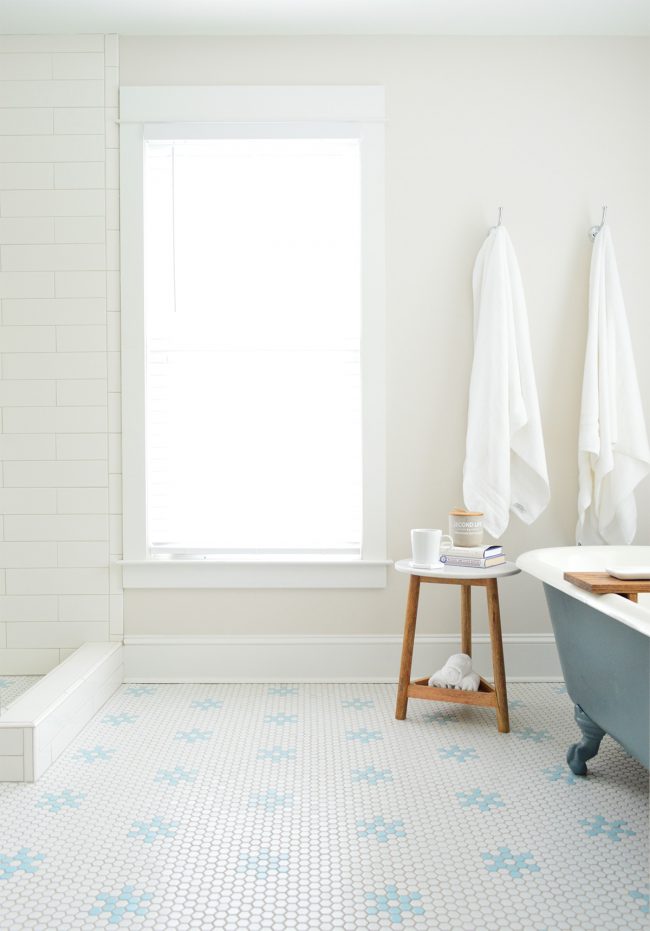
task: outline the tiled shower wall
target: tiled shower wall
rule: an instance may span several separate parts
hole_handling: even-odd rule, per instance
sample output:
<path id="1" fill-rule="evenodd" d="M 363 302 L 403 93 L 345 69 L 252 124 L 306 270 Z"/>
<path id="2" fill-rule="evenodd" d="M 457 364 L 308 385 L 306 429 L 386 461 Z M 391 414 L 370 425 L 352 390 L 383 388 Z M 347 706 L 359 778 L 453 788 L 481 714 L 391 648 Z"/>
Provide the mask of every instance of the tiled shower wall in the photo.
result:
<path id="1" fill-rule="evenodd" d="M 121 551 L 121 522 L 119 237 L 118 36 L 0 36 L 0 405 L 2 421 L 0 440 L 0 673 L 45 673 L 83 642 L 122 638 L 122 599 L 119 570 L 110 563 Z"/>

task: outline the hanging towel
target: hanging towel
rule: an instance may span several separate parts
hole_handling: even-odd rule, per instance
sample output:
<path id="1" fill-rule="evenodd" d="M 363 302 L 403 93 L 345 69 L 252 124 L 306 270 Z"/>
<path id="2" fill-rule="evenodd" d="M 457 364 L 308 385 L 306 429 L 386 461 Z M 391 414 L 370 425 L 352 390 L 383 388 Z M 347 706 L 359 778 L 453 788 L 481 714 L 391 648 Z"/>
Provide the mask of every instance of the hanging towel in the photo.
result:
<path id="1" fill-rule="evenodd" d="M 532 523 L 547 506 L 550 494 L 538 400 L 533 367 L 524 292 L 516 256 L 505 226 L 499 225 L 491 230 L 476 259 L 473 274 L 474 309 L 474 357 L 470 381 L 466 454 L 463 472 L 463 490 L 467 509 L 484 511 L 486 530 L 496 539 L 506 530 L 511 510 L 526 524 Z"/>
<path id="2" fill-rule="evenodd" d="M 577 542 L 585 544 L 630 544 L 636 532 L 636 507 L 633 490 L 650 471 L 650 452 L 628 326 L 611 234 L 607 225 L 603 225 L 595 238 L 591 260 L 588 328 L 580 419 L 578 456 L 579 476 Z"/>

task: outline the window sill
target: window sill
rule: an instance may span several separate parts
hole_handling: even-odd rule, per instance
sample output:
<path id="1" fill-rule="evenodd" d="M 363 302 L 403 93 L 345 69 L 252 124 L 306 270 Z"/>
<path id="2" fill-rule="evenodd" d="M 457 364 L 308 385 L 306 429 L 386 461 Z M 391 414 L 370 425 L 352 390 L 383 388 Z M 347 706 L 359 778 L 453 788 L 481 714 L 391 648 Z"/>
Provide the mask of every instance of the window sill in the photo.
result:
<path id="1" fill-rule="evenodd" d="M 372 589 L 386 587 L 386 569 L 391 561 L 377 560 L 306 558 L 253 558 L 185 559 L 119 560 L 123 573 L 123 588 L 128 589 L 164 589 L 177 588 L 198 589 L 269 588 L 292 589 L 331 588 L 343 589 L 360 588 Z"/>

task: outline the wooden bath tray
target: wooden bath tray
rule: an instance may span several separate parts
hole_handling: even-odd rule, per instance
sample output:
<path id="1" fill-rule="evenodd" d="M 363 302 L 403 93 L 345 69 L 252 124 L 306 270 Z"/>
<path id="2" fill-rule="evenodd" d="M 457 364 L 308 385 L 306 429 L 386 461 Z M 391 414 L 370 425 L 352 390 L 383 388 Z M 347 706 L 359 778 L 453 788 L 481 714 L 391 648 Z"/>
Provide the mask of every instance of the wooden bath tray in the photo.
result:
<path id="1" fill-rule="evenodd" d="M 625 580 L 617 579 L 605 572 L 564 572 L 564 579 L 587 591 L 597 594 L 606 594 L 611 593 L 623 595 L 633 602 L 638 602 L 638 593 L 650 593 L 650 579 Z"/>

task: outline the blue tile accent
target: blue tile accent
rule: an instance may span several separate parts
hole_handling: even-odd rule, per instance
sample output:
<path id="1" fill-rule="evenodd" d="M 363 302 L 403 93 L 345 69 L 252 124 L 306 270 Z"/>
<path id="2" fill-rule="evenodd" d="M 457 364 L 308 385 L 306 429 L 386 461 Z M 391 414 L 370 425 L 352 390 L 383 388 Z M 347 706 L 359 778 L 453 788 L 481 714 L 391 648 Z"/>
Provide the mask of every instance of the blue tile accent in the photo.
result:
<path id="1" fill-rule="evenodd" d="M 374 700 L 365 700 L 358 698 L 351 699 L 342 700 L 342 708 L 351 708 L 357 710 L 363 710 L 367 708 L 374 708 Z"/>
<path id="2" fill-rule="evenodd" d="M 375 785 L 381 782 L 393 782 L 393 777 L 390 770 L 378 770 L 372 765 L 362 769 L 352 769 L 352 782 L 366 782 L 371 785 Z"/>
<path id="3" fill-rule="evenodd" d="M 380 815 L 369 821 L 359 820 L 357 823 L 359 830 L 358 832 L 360 837 L 373 837 L 378 841 L 384 843 L 393 837 L 401 838 L 406 836 L 402 820 L 397 820 L 388 822 Z"/>
<path id="4" fill-rule="evenodd" d="M 284 726 L 288 724 L 294 724 L 297 722 L 298 718 L 296 714 L 290 714 L 282 712 L 271 714 L 267 714 L 264 719 L 264 724 L 272 724 L 280 726 Z"/>
<path id="5" fill-rule="evenodd" d="M 271 748 L 261 748 L 258 752 L 258 759 L 262 759 L 269 760 L 274 763 L 283 760 L 292 760 L 296 758 L 296 754 L 297 752 L 295 748 L 285 748 L 276 745 Z"/>
<path id="6" fill-rule="evenodd" d="M 253 873 L 256 879 L 265 880 L 272 874 L 284 874 L 288 872 L 288 854 L 285 853 L 273 854 L 267 849 L 261 849 L 258 853 L 252 854 L 244 853 L 240 854 L 237 870 L 238 873 Z"/>
<path id="7" fill-rule="evenodd" d="M 438 752 L 442 759 L 453 759 L 460 763 L 464 763 L 468 760 L 473 760 L 479 757 L 474 747 L 461 748 L 457 745 L 453 745 L 447 748 L 438 748 Z"/>
<path id="8" fill-rule="evenodd" d="M 585 786 L 586 782 L 585 778 L 575 776 L 565 763 L 560 763 L 553 767 L 542 770 L 547 777 L 548 781 L 553 782 L 563 782 L 569 785 L 574 785 L 580 782 Z"/>
<path id="9" fill-rule="evenodd" d="M 102 723 L 109 724 L 115 727 L 119 727 L 123 724 L 134 724 L 139 716 L 123 712 L 121 713 L 107 716 L 102 719 Z"/>
<path id="10" fill-rule="evenodd" d="M 644 889 L 650 890 L 650 885 L 647 884 L 639 889 L 632 890 L 628 893 L 631 898 L 639 901 L 639 910 L 644 914 L 650 914 L 650 893 L 642 891 Z"/>
<path id="11" fill-rule="evenodd" d="M 529 852 L 518 854 L 513 853 L 508 847 L 500 847 L 497 853 L 493 854 L 486 852 L 480 853 L 486 868 L 489 872 L 497 872 L 504 869 L 512 877 L 516 879 L 522 878 L 525 872 L 531 873 L 535 872 L 539 872 L 540 868 L 535 862 L 532 854 Z"/>
<path id="12" fill-rule="evenodd" d="M 515 710 L 522 707 L 525 707 L 525 703 L 519 699 L 509 699 L 508 704 L 509 710 Z"/>
<path id="13" fill-rule="evenodd" d="M 138 838 L 149 844 L 160 838 L 169 837 L 174 837 L 179 823 L 175 821 L 164 822 L 160 816 L 156 816 L 149 821 L 134 821 L 127 836 L 133 838 Z"/>
<path id="14" fill-rule="evenodd" d="M 270 686 L 268 689 L 268 695 L 287 696 L 294 695 L 298 694 L 299 690 L 297 686 L 279 685 L 281 686 Z"/>
<path id="15" fill-rule="evenodd" d="M 92 764 L 98 761 L 106 761 L 110 760 L 112 755 L 117 751 L 113 748 L 105 748 L 97 744 L 94 748 L 82 749 L 77 750 L 73 758 L 87 763 Z"/>
<path id="16" fill-rule="evenodd" d="M 293 798 L 291 794 L 281 794 L 274 789 L 270 789 L 262 793 L 251 793 L 249 800 L 249 807 L 260 807 L 268 811 L 273 811 L 279 808 L 292 806 L 293 802 Z"/>
<path id="17" fill-rule="evenodd" d="M 427 713 L 424 716 L 424 720 L 430 723 L 446 726 L 448 724 L 459 721 L 456 715 L 447 711 L 436 711 Z"/>
<path id="18" fill-rule="evenodd" d="M 223 701 L 210 698 L 198 700 L 192 701 L 191 706 L 192 709 L 208 710 L 219 709 L 224 705 Z"/>
<path id="19" fill-rule="evenodd" d="M 545 730 L 536 731 L 529 727 L 522 730 L 513 732 L 513 735 L 522 740 L 530 740 L 536 743 L 541 743 L 550 739 L 551 735 Z"/>
<path id="20" fill-rule="evenodd" d="M 367 903 L 366 910 L 368 916 L 378 916 L 386 914 L 393 925 L 401 925 L 407 916 L 425 915 L 425 911 L 418 903 L 422 898 L 422 893 L 415 891 L 399 894 L 396 885 L 386 885 L 383 893 L 366 892 L 366 899 Z"/>
<path id="21" fill-rule="evenodd" d="M 356 731 L 346 731 L 346 739 L 349 741 L 359 741 L 360 743 L 367 744 L 373 741 L 378 741 L 383 740 L 383 735 L 378 731 L 371 731 L 364 727 Z"/>
<path id="22" fill-rule="evenodd" d="M 12 855 L 0 853 L 0 880 L 9 880 L 18 872 L 24 872 L 29 874 L 33 874 L 37 872 L 38 868 L 35 864 L 41 862 L 46 858 L 42 853 L 30 854 L 28 848 L 20 848 L 16 853 Z"/>
<path id="23" fill-rule="evenodd" d="M 481 812 L 489 811 L 492 808 L 500 808 L 505 807 L 505 803 L 501 799 L 499 793 L 484 793 L 478 787 L 469 792 L 457 792 L 456 795 L 461 801 L 461 807 L 466 808 L 474 806 L 478 807 Z"/>
<path id="24" fill-rule="evenodd" d="M 135 893 L 135 886 L 125 885 L 117 895 L 106 892 L 102 892 L 96 895 L 96 900 L 102 904 L 91 907 L 88 913 L 91 916 L 101 916 L 106 915 L 109 924 L 118 924 L 126 917 L 133 915 L 146 916 L 153 896 L 152 892 Z"/>
<path id="25" fill-rule="evenodd" d="M 213 733 L 213 731 L 201 731 L 195 728 L 189 731 L 178 731 L 175 736 L 174 740 L 183 740 L 188 743 L 192 743 L 209 740 Z"/>
<path id="26" fill-rule="evenodd" d="M 52 812 L 57 813 L 66 808 L 79 809 L 81 800 L 87 797 L 82 793 L 75 793 L 68 789 L 64 789 L 59 793 L 47 793 L 36 803 L 36 807 L 41 808 L 48 808 Z"/>
<path id="27" fill-rule="evenodd" d="M 132 686 L 125 690 L 125 694 L 130 696 L 141 697 L 156 694 L 157 689 L 153 686 L 137 685 L 136 686 Z"/>
<path id="28" fill-rule="evenodd" d="M 559 685 L 559 684 L 553 687 L 553 691 L 557 694 L 566 695 L 567 693 L 567 689 L 565 685 Z"/>
<path id="29" fill-rule="evenodd" d="M 196 770 L 186 770 L 182 767 L 177 765 L 173 770 L 167 770 L 159 769 L 155 779 L 156 782 L 165 782 L 170 785 L 176 786 L 182 782 L 191 783 L 196 782 Z"/>
<path id="30" fill-rule="evenodd" d="M 620 842 L 622 836 L 635 836 L 636 832 L 624 827 L 629 822 L 622 820 L 608 821 L 598 814 L 590 819 L 580 820 L 580 825 L 587 828 L 586 832 L 588 836 L 593 836 L 604 835 L 614 842 Z"/>
<path id="31" fill-rule="evenodd" d="M 8 680 L 0 678 L 0 689 L 9 688 L 10 684 L 11 684 Z"/>

